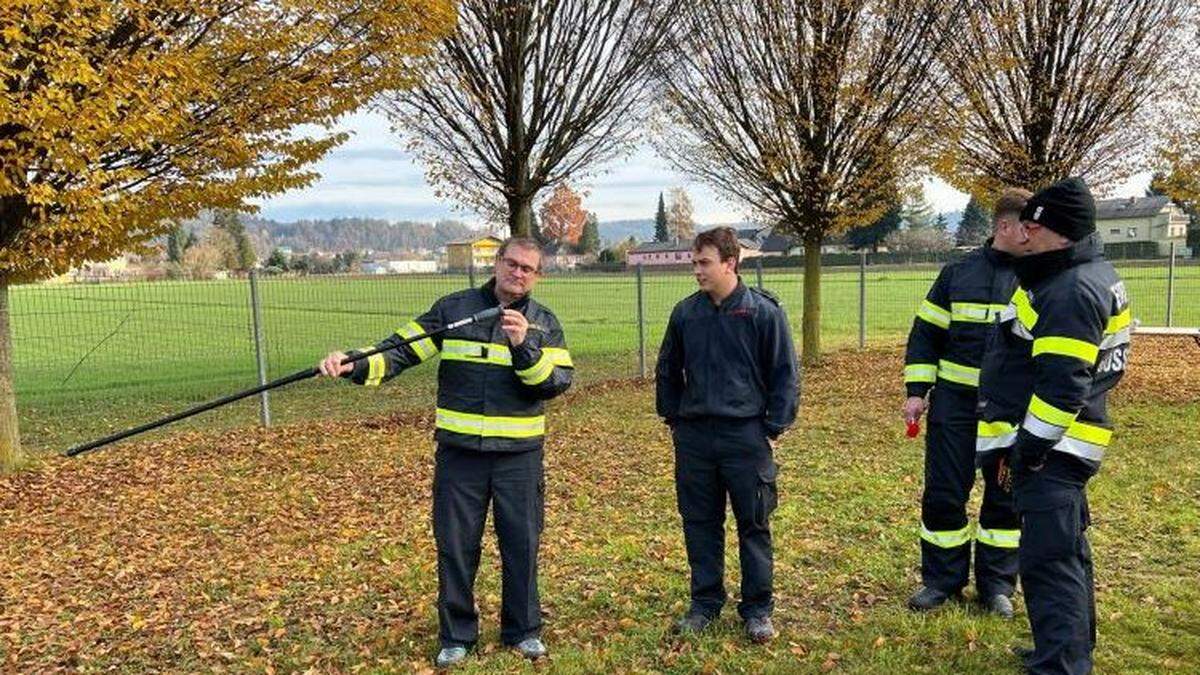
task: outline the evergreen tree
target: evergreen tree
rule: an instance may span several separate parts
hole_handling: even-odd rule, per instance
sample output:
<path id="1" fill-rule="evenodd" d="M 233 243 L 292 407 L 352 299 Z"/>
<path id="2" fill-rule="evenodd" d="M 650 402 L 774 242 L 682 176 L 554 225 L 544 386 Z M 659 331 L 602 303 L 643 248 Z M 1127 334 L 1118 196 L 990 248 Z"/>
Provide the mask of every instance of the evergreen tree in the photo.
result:
<path id="1" fill-rule="evenodd" d="M 229 209 L 222 209 L 215 212 L 213 223 L 214 227 L 221 229 L 228 233 L 234 244 L 233 259 L 227 261 L 228 269 L 239 271 L 247 271 L 253 268 L 257 261 L 257 257 L 244 225 L 236 212 Z"/>
<path id="2" fill-rule="evenodd" d="M 667 242 L 670 238 L 670 234 L 668 224 L 668 217 L 662 192 L 660 192 L 658 207 L 655 218 L 655 241 L 660 242 Z"/>
<path id="3" fill-rule="evenodd" d="M 986 209 L 972 195 L 965 208 L 956 235 L 956 244 L 960 246 L 975 246 L 982 245 L 990 235 L 992 229 L 991 218 Z"/>
<path id="4" fill-rule="evenodd" d="M 872 252 L 878 252 L 879 247 L 891 233 L 899 229 L 902 223 L 902 211 L 901 206 L 895 205 L 878 218 L 874 223 L 847 231 L 845 237 L 850 246 L 855 249 L 870 248 Z"/>
<path id="5" fill-rule="evenodd" d="M 195 238 L 190 230 L 185 230 L 181 225 L 177 225 L 168 233 L 166 245 L 166 255 L 169 262 L 176 263 L 180 263 L 183 259 L 184 254 L 189 247 L 195 243 Z"/>
<path id="6" fill-rule="evenodd" d="M 579 242 L 578 247 L 580 252 L 586 254 L 593 254 L 598 252 L 600 248 L 600 238 L 598 226 L 598 219 L 595 213 L 589 212 Z"/>

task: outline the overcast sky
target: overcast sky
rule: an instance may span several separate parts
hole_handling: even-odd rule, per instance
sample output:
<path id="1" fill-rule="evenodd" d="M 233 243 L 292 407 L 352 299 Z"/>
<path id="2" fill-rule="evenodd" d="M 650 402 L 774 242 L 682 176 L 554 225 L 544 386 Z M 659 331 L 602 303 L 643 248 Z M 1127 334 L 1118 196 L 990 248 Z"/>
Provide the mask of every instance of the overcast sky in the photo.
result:
<path id="1" fill-rule="evenodd" d="M 314 168 L 322 178 L 307 189 L 292 191 L 261 202 L 263 216 L 281 221 L 342 216 L 355 216 L 426 221 L 449 217 L 472 223 L 480 222 L 474 214 L 455 211 L 450 203 L 438 199 L 424 180 L 422 167 L 402 148 L 382 115 L 364 112 L 348 117 L 341 126 L 353 136 Z M 693 200 L 697 222 L 704 224 L 736 222 L 746 218 L 743 210 L 718 198 L 711 190 L 675 172 L 649 148 L 643 148 L 631 156 L 610 164 L 605 173 L 580 186 L 587 190 L 584 207 L 596 213 L 601 221 L 653 218 L 659 192 L 674 186 L 685 186 Z M 937 178 L 925 182 L 926 198 L 938 212 L 961 210 L 968 198 Z M 1115 193 L 1114 197 L 1143 193 L 1149 176 L 1141 175 Z"/>

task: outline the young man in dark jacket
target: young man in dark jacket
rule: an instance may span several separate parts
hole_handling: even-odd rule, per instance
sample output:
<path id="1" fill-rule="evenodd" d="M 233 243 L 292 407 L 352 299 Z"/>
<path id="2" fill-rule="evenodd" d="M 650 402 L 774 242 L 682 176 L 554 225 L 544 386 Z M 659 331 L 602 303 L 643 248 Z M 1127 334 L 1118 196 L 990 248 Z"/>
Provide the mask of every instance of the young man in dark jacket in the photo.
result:
<path id="1" fill-rule="evenodd" d="M 979 376 L 987 339 L 1001 310 L 1007 306 L 1017 282 L 1010 266 L 1021 240 L 1020 213 L 1031 193 L 1016 189 L 1005 192 L 995 203 L 994 236 L 982 247 L 942 269 L 917 314 L 908 338 L 904 381 L 908 397 L 904 406 L 905 421 L 916 423 L 925 411 L 927 394 L 929 407 L 920 534 L 922 586 L 907 602 L 914 611 L 929 611 L 958 596 L 969 580 L 972 539 L 975 543 L 975 574 L 979 603 L 989 611 L 1009 619 L 1013 612 L 1011 599 L 1016 583 L 1019 524 L 1009 491 L 1000 485 L 1005 463 L 994 459 L 981 465 L 985 489 L 977 528 L 970 527 L 965 509 L 976 475 L 975 442 Z"/>
<path id="2" fill-rule="evenodd" d="M 1097 472 L 1113 432 L 1106 410 L 1107 394 L 1123 375 L 1130 345 L 1130 315 L 1125 285 L 1103 256 L 1103 244 L 1095 231 L 1095 202 L 1083 181 L 1075 177 L 1057 183 L 1032 196 L 1021 214 L 1026 253 L 1013 262 L 1019 285 L 989 346 L 982 369 L 977 449 L 981 456 L 1009 455 L 1014 471 L 1014 498 L 1021 517 L 1020 576 L 1036 647 L 1022 652 L 1029 673 L 1090 673 L 1096 623 L 1092 558 L 1085 531 L 1090 522 L 1086 493 L 1087 480 Z"/>
<path id="3" fill-rule="evenodd" d="M 540 637 L 541 615 L 537 583 L 537 557 L 544 510 L 543 444 L 545 423 L 543 402 L 564 392 L 571 385 L 573 367 L 560 324 L 553 313 L 530 297 L 541 271 L 541 247 L 531 239 L 517 238 L 506 240 L 497 253 L 495 275 L 483 287 L 453 293 L 436 301 L 431 309 L 377 345 L 395 347 L 349 365 L 340 364 L 346 354 L 333 352 L 318 365 L 323 375 L 345 377 L 360 385 L 375 386 L 440 353 L 435 438 L 437 445 L 434 485 L 433 525 L 438 551 L 440 650 L 436 660 L 441 668 L 461 662 L 478 639 L 478 621 L 473 592 L 488 504 L 492 503 L 502 565 L 501 638 L 531 660 L 547 653 Z M 474 323 L 401 346 L 402 340 L 429 332 L 496 305 L 505 307 L 498 322 Z"/>
<path id="4" fill-rule="evenodd" d="M 776 635 L 770 619 L 772 610 L 773 554 L 768 518 L 777 505 L 777 466 L 773 458 L 774 441 L 794 422 L 798 405 L 798 366 L 786 316 L 775 297 L 744 285 L 737 273 L 740 245 L 732 228 L 723 227 L 700 233 L 692 247 L 693 270 L 700 290 L 675 305 L 660 350 L 656 371 L 657 412 L 671 428 L 675 450 L 675 482 L 691 576 L 691 606 L 675 627 L 682 632 L 700 632 L 717 617 L 727 597 L 723 581 L 725 504 L 727 494 L 737 523 L 742 585 L 738 611 L 753 642 L 766 642 Z"/>

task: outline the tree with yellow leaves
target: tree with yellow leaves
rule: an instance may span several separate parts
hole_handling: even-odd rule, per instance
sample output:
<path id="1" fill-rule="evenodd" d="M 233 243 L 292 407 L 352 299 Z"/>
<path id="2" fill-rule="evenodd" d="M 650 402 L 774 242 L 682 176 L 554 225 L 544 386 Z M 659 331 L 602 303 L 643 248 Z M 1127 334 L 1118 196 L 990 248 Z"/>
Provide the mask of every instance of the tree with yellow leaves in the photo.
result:
<path id="1" fill-rule="evenodd" d="M 195 216 L 203 208 L 245 209 L 246 200 L 309 184 L 316 176 L 306 168 L 345 138 L 330 131 L 334 122 L 381 92 L 408 87 L 414 80 L 413 63 L 454 26 L 455 14 L 451 0 L 308 0 L 302 3 L 210 0 L 5 0 L 0 6 L 0 463 L 12 467 L 21 456 L 12 383 L 7 288 L 10 283 L 48 277 L 89 260 L 105 260 L 170 230 L 174 221 Z M 309 124 L 325 133 L 297 135 L 293 128 Z"/>

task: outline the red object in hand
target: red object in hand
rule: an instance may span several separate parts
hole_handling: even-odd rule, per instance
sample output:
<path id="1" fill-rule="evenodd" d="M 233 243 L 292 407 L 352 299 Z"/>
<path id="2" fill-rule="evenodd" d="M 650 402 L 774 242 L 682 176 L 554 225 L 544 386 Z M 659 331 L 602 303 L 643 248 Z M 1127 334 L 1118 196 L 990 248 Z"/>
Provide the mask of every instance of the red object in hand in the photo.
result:
<path id="1" fill-rule="evenodd" d="M 914 420 L 908 420 L 907 423 L 906 434 L 908 438 L 916 438 L 920 432 L 920 425 L 918 421 Z"/>

